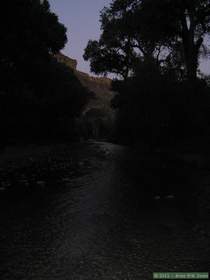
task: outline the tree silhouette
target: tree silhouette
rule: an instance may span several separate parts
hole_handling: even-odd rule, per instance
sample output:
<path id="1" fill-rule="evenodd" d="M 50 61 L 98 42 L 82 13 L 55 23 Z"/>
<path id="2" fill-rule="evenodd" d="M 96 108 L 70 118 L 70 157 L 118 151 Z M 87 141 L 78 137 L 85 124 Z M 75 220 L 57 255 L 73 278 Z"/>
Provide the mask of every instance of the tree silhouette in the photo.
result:
<path id="1" fill-rule="evenodd" d="M 15 0 L 13 1 L 4 1 L 1 5 L 1 10 L 4 16 L 0 18 L 1 49 L 0 56 L 0 73 L 1 77 L 0 92 L 0 128 L 3 135 L 1 141 L 8 143 L 9 139 L 24 138 L 30 139 L 59 137 L 60 126 L 62 121 L 73 123 L 75 117 L 79 115 L 90 96 L 88 91 L 82 86 L 72 71 L 62 64 L 58 63 L 53 56 L 64 47 L 67 41 L 66 30 L 65 26 L 58 21 L 58 16 L 51 12 L 48 1 L 30 0 Z M 68 134 L 71 134 L 71 126 L 70 124 Z"/>
<path id="2" fill-rule="evenodd" d="M 204 39 L 209 34 L 210 20 L 210 3 L 206 0 L 183 0 L 162 0 L 128 0 L 130 1 L 114 0 L 109 7 L 101 11 L 101 25 L 102 33 L 99 41 L 89 41 L 84 56 L 85 60 L 90 60 L 91 66 L 91 70 L 97 74 L 109 72 L 119 74 L 124 78 L 128 77 L 133 71 L 137 62 L 143 60 L 155 60 L 157 64 L 163 67 L 170 65 L 183 72 L 182 66 L 188 79 L 192 80 L 196 80 L 199 56 Z"/>

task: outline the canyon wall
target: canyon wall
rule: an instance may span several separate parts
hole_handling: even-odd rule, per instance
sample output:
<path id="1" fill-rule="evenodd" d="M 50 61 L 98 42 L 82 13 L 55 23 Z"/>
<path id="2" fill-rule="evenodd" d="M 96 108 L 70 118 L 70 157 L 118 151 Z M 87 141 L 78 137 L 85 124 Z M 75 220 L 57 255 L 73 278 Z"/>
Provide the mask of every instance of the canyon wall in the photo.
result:
<path id="1" fill-rule="evenodd" d="M 94 93 L 95 97 L 90 100 L 83 112 L 83 119 L 90 128 L 92 132 L 94 138 L 99 138 L 99 131 L 102 126 L 105 131 L 111 131 L 113 124 L 115 116 L 115 112 L 111 106 L 111 101 L 115 94 L 111 89 L 112 80 L 108 78 L 104 77 L 95 77 L 83 72 L 77 70 L 77 61 L 61 53 L 56 55 L 56 57 L 59 62 L 63 63 L 74 71 L 75 74 L 80 81 L 83 86 L 87 88 Z"/>

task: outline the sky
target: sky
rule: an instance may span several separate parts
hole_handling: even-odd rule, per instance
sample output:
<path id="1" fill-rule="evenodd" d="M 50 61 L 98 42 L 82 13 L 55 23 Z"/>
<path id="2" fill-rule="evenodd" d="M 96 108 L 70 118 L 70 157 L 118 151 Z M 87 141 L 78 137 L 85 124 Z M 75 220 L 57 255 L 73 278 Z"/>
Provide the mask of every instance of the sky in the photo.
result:
<path id="1" fill-rule="evenodd" d="M 100 12 L 105 6 L 109 6 L 109 3 L 111 3 L 111 0 L 48 0 L 51 6 L 51 10 L 58 15 L 59 21 L 67 27 L 68 31 L 67 35 L 68 37 L 68 42 L 64 50 L 62 50 L 63 53 L 78 61 L 78 70 L 90 73 L 89 63 L 84 61 L 83 56 L 85 47 L 90 39 L 94 40 L 99 38 L 100 34 L 100 24 L 99 20 Z"/>
<path id="2" fill-rule="evenodd" d="M 68 37 L 68 42 L 65 48 L 62 52 L 68 56 L 77 60 L 78 62 L 78 70 L 90 73 L 89 62 L 84 61 L 83 56 L 85 47 L 90 39 L 94 40 L 99 38 L 100 34 L 100 24 L 99 20 L 100 12 L 104 6 L 108 6 L 113 1 L 109 0 L 48 0 L 51 6 L 51 10 L 58 15 L 59 21 L 67 27 L 68 31 L 67 35 Z M 210 58 L 203 60 L 200 67 L 203 72 L 210 74 Z"/>

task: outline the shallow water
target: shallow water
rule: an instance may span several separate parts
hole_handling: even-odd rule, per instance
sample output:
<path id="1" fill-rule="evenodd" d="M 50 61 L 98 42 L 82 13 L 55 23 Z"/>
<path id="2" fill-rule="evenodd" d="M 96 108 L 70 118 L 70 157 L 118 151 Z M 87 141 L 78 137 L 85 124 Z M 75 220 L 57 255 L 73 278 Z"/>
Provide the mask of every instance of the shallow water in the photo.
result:
<path id="1" fill-rule="evenodd" d="M 136 169 L 136 163 L 129 149 L 110 143 L 93 143 L 77 145 L 74 150 L 78 157 L 78 172 L 72 172 L 68 167 L 68 155 L 66 154 L 63 168 L 59 165 L 59 179 L 54 184 L 52 190 L 49 186 L 52 178 L 48 181 L 48 186 L 39 191 L 15 197 L 9 195 L 1 200 L 0 213 L 0 279 L 19 279 L 50 280 L 57 279 L 61 280 L 82 279 L 121 279 L 152 279 L 152 272 L 159 271 L 208 271 L 210 264 L 207 249 L 204 242 L 197 237 L 188 224 L 181 208 L 172 197 L 160 199 L 152 194 L 150 198 L 144 196 L 145 185 L 149 182 L 158 182 L 162 179 L 152 170 L 145 178 L 145 169 L 139 164 L 138 173 L 135 177 L 131 171 Z M 56 151 L 58 158 L 62 157 L 62 153 Z M 148 180 L 152 176 L 156 176 L 156 179 Z M 135 162 L 135 168 L 131 167 Z M 44 180 L 47 181 L 47 173 Z"/>

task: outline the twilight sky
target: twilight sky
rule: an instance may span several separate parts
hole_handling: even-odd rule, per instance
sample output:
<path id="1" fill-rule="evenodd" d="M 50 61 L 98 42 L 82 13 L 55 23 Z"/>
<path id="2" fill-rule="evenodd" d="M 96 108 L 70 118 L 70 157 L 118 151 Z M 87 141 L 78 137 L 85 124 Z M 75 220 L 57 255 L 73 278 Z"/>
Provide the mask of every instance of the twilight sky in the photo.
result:
<path id="1" fill-rule="evenodd" d="M 67 27 L 68 31 L 68 42 L 63 52 L 65 54 L 73 58 L 77 59 L 78 63 L 78 69 L 82 71 L 90 73 L 89 63 L 84 61 L 83 58 L 84 49 L 86 46 L 89 39 L 98 39 L 100 32 L 100 27 L 99 18 L 100 12 L 104 6 L 108 6 L 111 0 L 48 0 L 51 6 L 51 10 L 59 16 L 59 20 Z M 210 74 L 210 58 L 207 60 L 206 58 L 201 64 L 201 70 L 206 73 Z"/>
<path id="2" fill-rule="evenodd" d="M 100 27 L 99 18 L 100 12 L 104 6 L 108 6 L 111 0 L 55 0 L 48 0 L 51 6 L 51 10 L 56 13 L 59 17 L 59 21 L 63 23 L 67 27 L 68 31 L 68 42 L 63 52 L 65 54 L 73 58 L 77 59 L 78 63 L 78 69 L 85 72 L 90 72 L 89 67 L 89 63 L 83 60 L 83 53 L 89 39 L 98 39 L 100 32 Z"/>

